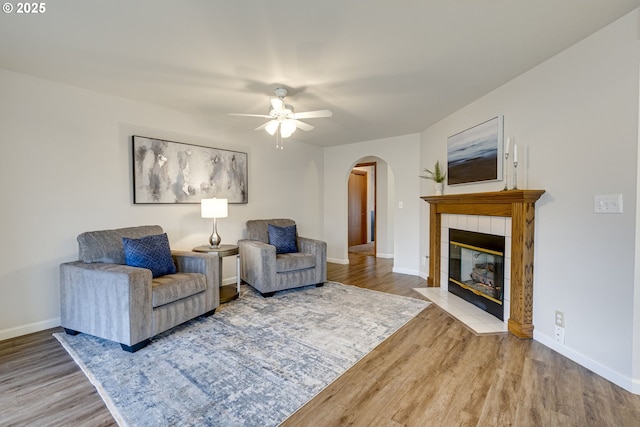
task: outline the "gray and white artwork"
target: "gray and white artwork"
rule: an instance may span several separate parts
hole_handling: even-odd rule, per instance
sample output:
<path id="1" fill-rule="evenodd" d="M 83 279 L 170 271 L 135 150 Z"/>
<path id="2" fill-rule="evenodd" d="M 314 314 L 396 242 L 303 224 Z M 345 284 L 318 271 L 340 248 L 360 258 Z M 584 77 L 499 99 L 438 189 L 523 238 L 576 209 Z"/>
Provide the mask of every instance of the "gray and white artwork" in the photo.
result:
<path id="1" fill-rule="evenodd" d="M 247 154 L 239 152 L 193 145 L 138 136 L 133 136 L 134 200 L 135 204 L 186 203 L 199 203 L 202 198 L 227 198 L 229 203 L 248 203 L 248 175 Z"/>

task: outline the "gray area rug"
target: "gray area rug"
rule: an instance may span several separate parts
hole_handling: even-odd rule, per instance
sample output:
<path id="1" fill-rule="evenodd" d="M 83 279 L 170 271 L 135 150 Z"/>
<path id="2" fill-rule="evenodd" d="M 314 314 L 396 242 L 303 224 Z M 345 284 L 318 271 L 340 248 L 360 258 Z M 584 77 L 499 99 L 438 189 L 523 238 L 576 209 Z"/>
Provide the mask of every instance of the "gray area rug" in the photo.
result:
<path id="1" fill-rule="evenodd" d="M 264 298 L 251 287 L 243 285 L 240 298 L 220 306 L 214 316 L 189 322 L 155 337 L 149 346 L 133 354 L 121 350 L 119 344 L 84 334 L 70 336 L 63 333 L 54 334 L 95 386 L 120 426 L 277 426 L 428 305 L 427 301 L 377 292 L 328 281 L 323 287 L 307 287 L 277 293 L 271 298 Z"/>

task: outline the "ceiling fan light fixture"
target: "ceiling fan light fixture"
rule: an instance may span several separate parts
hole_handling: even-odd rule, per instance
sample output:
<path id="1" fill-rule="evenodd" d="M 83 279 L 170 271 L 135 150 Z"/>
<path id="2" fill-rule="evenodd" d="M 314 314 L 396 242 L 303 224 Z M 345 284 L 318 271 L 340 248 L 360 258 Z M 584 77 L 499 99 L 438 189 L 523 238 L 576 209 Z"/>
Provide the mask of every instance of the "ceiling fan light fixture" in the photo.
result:
<path id="1" fill-rule="evenodd" d="M 278 130 L 279 125 L 278 121 L 274 120 L 272 120 L 265 126 L 265 130 L 271 135 L 275 135 L 276 131 Z"/>
<path id="2" fill-rule="evenodd" d="M 283 138 L 287 138 L 291 136 L 295 131 L 297 129 L 295 124 L 293 121 L 289 120 L 284 120 L 281 124 L 281 134 Z"/>
<path id="3" fill-rule="evenodd" d="M 293 106 L 285 103 L 284 99 L 288 92 L 285 88 L 275 88 L 275 98 L 271 97 L 268 115 L 235 113 L 230 113 L 230 115 L 238 116 L 257 117 L 271 119 L 267 122 L 254 129 L 258 131 L 265 129 L 269 135 L 276 137 L 276 147 L 282 149 L 283 147 L 283 138 L 289 138 L 299 128 L 306 132 L 313 130 L 314 127 L 299 119 L 306 119 L 328 117 L 332 117 L 332 112 L 328 110 L 305 111 L 300 113 L 295 113 Z"/>

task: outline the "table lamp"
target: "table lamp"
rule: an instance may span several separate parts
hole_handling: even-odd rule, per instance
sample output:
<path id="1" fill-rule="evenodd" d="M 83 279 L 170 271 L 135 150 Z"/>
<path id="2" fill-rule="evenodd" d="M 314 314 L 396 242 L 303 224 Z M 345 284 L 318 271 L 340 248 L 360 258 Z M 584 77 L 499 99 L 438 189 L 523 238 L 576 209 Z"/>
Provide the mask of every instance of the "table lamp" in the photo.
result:
<path id="1" fill-rule="evenodd" d="M 220 248 L 221 238 L 217 231 L 217 218 L 224 218 L 228 216 L 228 199 L 219 199 L 215 197 L 211 199 L 201 199 L 201 218 L 213 218 L 213 230 L 209 240 L 210 248 Z"/>

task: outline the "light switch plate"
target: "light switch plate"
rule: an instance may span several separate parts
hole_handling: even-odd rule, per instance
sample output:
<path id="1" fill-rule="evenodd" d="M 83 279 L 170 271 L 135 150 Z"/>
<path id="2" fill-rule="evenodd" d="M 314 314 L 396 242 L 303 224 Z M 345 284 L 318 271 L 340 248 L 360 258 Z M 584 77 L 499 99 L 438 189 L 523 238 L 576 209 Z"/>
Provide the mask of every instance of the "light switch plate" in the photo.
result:
<path id="1" fill-rule="evenodd" d="M 609 195 L 594 195 L 594 213 L 623 213 L 623 203 L 622 194 L 611 194 Z"/>

